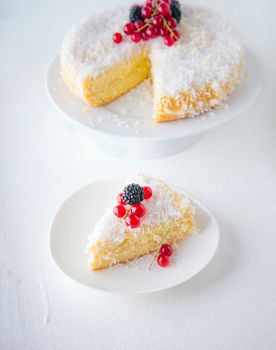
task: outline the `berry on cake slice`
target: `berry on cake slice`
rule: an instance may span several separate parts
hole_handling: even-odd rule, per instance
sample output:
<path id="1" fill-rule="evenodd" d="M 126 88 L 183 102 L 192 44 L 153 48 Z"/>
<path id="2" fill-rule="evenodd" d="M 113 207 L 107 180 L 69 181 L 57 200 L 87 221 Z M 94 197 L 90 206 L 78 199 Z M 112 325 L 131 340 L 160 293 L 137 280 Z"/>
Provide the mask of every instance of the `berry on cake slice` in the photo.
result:
<path id="1" fill-rule="evenodd" d="M 140 219 L 137 215 L 133 214 L 128 215 L 125 219 L 126 225 L 131 227 L 133 229 L 137 228 L 140 224 Z"/>
<path id="2" fill-rule="evenodd" d="M 117 198 L 117 202 L 120 204 L 124 205 L 127 203 L 123 201 L 123 193 L 119 193 L 121 194 L 118 194 Z"/>
<path id="3" fill-rule="evenodd" d="M 125 224 L 132 229 L 135 229 L 140 226 L 140 219 L 145 215 L 146 211 L 145 207 L 141 203 L 144 199 L 148 200 L 152 195 L 152 189 L 148 186 L 143 187 L 138 184 L 133 183 L 126 186 L 123 190 L 123 192 L 117 195 L 117 202 L 120 204 L 113 207 L 113 214 L 119 218 L 124 218 Z"/>
<path id="4" fill-rule="evenodd" d="M 124 217 L 126 214 L 126 208 L 122 205 L 118 205 L 113 208 L 114 215 L 115 215 L 120 218 Z"/>
<path id="5" fill-rule="evenodd" d="M 144 189 L 144 199 L 148 200 L 149 199 L 152 197 L 152 189 L 148 186 L 144 186 L 143 191 Z"/>
<path id="6" fill-rule="evenodd" d="M 124 202 L 131 205 L 133 204 L 142 202 L 144 199 L 144 191 L 143 187 L 138 184 L 133 183 L 129 185 L 128 185 L 123 189 L 123 193 L 122 198 Z"/>
<path id="7" fill-rule="evenodd" d="M 146 211 L 144 206 L 140 203 L 136 203 L 131 206 L 130 211 L 133 215 L 134 214 L 139 217 L 143 217 L 144 216 Z"/>

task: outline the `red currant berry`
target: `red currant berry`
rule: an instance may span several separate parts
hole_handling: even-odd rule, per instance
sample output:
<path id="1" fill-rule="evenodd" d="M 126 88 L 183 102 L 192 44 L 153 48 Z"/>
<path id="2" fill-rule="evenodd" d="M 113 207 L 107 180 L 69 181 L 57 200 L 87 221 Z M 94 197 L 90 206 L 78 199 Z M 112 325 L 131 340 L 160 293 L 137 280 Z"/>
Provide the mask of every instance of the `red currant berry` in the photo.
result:
<path id="1" fill-rule="evenodd" d="M 125 222 L 127 226 L 129 226 L 133 229 L 138 227 L 140 224 L 140 218 L 137 216 L 133 214 L 131 214 L 125 218 Z"/>
<path id="2" fill-rule="evenodd" d="M 137 20 L 134 24 L 137 30 L 138 29 L 139 29 L 145 25 L 145 24 L 146 23 L 141 20 Z"/>
<path id="3" fill-rule="evenodd" d="M 163 21 L 161 17 L 154 17 L 152 22 L 153 26 L 158 27 L 156 28 L 161 28 L 163 24 Z"/>
<path id="4" fill-rule="evenodd" d="M 171 17 L 167 19 L 167 23 L 170 28 L 175 28 L 177 26 L 177 22 L 175 18 Z"/>
<path id="5" fill-rule="evenodd" d="M 122 33 L 114 33 L 113 38 L 113 42 L 117 44 L 121 43 L 123 39 L 123 38 L 121 34 Z"/>
<path id="6" fill-rule="evenodd" d="M 145 41 L 149 39 L 149 38 L 146 32 L 144 30 L 141 34 L 143 40 Z"/>
<path id="7" fill-rule="evenodd" d="M 160 36 L 165 37 L 169 35 L 169 32 L 167 28 L 160 28 Z"/>
<path id="8" fill-rule="evenodd" d="M 146 199 L 146 200 L 151 198 L 152 194 L 152 189 L 148 186 L 146 186 L 142 189 L 144 189 L 144 199 Z"/>
<path id="9" fill-rule="evenodd" d="M 142 37 L 140 32 L 136 32 L 132 34 L 131 37 L 132 41 L 137 43 L 138 42 L 140 41 Z"/>
<path id="10" fill-rule="evenodd" d="M 120 218 L 125 216 L 126 212 L 126 208 L 122 205 L 118 205 L 114 207 L 113 210 L 114 215 L 115 215 Z"/>
<path id="11" fill-rule="evenodd" d="M 176 30 L 174 28 L 173 33 L 174 33 L 173 37 L 174 41 L 177 41 L 180 37 L 180 33 Z"/>
<path id="12" fill-rule="evenodd" d="M 171 246 L 168 244 L 163 244 L 160 249 L 160 254 L 164 254 L 168 256 L 171 256 L 173 254 L 173 250 Z"/>
<path id="13" fill-rule="evenodd" d="M 152 26 L 147 28 L 146 33 L 149 38 L 155 38 L 158 34 L 158 29 L 155 27 Z"/>
<path id="14" fill-rule="evenodd" d="M 134 32 L 136 28 L 135 27 L 134 23 L 130 22 L 124 25 L 124 30 L 125 34 L 130 35 Z"/>
<path id="15" fill-rule="evenodd" d="M 159 254 L 157 258 L 157 263 L 162 267 L 167 267 L 169 264 L 169 257 L 167 255 L 163 254 Z"/>
<path id="16" fill-rule="evenodd" d="M 175 40 L 169 35 L 164 38 L 164 42 L 166 46 L 172 46 L 174 44 Z"/>
<path id="17" fill-rule="evenodd" d="M 151 7 L 153 2 L 153 0 L 147 0 L 145 4 L 145 6 L 147 6 Z"/>
<path id="18" fill-rule="evenodd" d="M 141 14 L 143 18 L 150 18 L 152 15 L 152 7 L 148 6 L 143 6 L 141 10 Z"/>
<path id="19" fill-rule="evenodd" d="M 162 2 L 158 7 L 158 12 L 160 15 L 165 17 L 166 18 L 171 17 L 171 12 L 170 5 L 164 2 Z"/>
<path id="20" fill-rule="evenodd" d="M 118 194 L 117 198 L 117 202 L 120 204 L 125 205 L 126 203 L 125 201 L 124 203 L 122 196 L 123 198 L 123 193 L 119 193 L 121 194 Z"/>
<path id="21" fill-rule="evenodd" d="M 145 214 L 145 208 L 142 204 L 138 203 L 137 204 L 133 204 L 130 210 L 131 213 L 137 215 L 139 217 L 143 217 Z"/>

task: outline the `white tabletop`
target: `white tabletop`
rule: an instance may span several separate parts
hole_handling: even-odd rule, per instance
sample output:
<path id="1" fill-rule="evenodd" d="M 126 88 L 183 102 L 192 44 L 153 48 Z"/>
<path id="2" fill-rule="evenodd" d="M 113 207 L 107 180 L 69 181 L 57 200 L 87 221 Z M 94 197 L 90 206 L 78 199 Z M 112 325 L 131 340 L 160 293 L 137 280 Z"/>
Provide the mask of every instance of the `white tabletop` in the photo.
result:
<path id="1" fill-rule="evenodd" d="M 107 0 L 27 1 L 3 0 L 0 5 L 0 92 L 1 117 L 0 122 L 0 158 L 1 162 L 0 183 L 0 349 L 9 349 L 197 349 L 252 349 L 273 350 L 276 346 L 276 252 L 276 122 L 273 85 L 276 74 L 275 64 L 276 56 L 275 0 L 233 0 L 229 1 L 203 0 L 197 2 L 212 7 L 227 15 L 240 30 L 246 43 L 257 55 L 262 63 L 264 75 L 264 91 L 257 103 L 238 118 L 210 132 L 196 144 L 184 152 L 165 159 L 142 161 L 116 159 L 102 153 L 93 147 L 82 135 L 77 126 L 70 123 L 48 101 L 44 86 L 44 75 L 49 61 L 58 51 L 65 31 L 83 15 L 99 8 L 107 8 L 121 1 Z M 54 266 L 48 251 L 48 233 L 52 218 L 63 200 L 76 189 L 92 181 L 115 175 L 124 177 L 139 170 L 162 178 L 184 188 L 205 204 L 216 216 L 221 228 L 221 242 L 217 255 L 205 270 L 187 283 L 165 292 L 140 296 L 121 296 L 102 293 L 87 289 L 71 281 Z"/>

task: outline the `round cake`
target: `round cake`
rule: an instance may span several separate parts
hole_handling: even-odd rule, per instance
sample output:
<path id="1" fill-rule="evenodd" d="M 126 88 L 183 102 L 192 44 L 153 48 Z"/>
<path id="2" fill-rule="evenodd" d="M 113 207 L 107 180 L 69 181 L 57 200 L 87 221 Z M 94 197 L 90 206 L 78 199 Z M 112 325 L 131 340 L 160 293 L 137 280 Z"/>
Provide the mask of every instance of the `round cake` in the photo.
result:
<path id="1" fill-rule="evenodd" d="M 151 78 L 153 86 L 154 120 L 160 122 L 195 116 L 210 110 L 222 106 L 242 78 L 245 66 L 244 49 L 242 41 L 239 34 L 228 20 L 211 10 L 181 5 L 182 18 L 176 27 L 180 38 L 171 46 L 164 45 L 164 39 L 160 36 L 150 40 L 135 42 L 131 40 L 124 40 L 119 44 L 114 43 L 112 37 L 115 32 L 120 32 L 124 23 L 128 22 L 129 7 L 121 7 L 98 14 L 93 14 L 73 27 L 65 37 L 60 55 L 61 61 L 61 70 L 63 78 L 74 94 L 82 99 L 92 107 L 105 105 L 124 94 L 147 78 Z"/>

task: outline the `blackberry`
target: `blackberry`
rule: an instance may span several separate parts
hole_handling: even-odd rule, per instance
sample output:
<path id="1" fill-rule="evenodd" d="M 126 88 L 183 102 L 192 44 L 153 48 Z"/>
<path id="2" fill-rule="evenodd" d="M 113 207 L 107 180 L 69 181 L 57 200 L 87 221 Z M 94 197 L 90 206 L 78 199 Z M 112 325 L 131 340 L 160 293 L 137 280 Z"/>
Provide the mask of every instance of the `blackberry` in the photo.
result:
<path id="1" fill-rule="evenodd" d="M 130 205 L 142 202 L 144 199 L 144 188 L 137 184 L 134 184 L 134 183 L 127 186 L 123 189 L 123 195 L 122 197 L 124 202 Z"/>
<path id="2" fill-rule="evenodd" d="M 172 18 L 173 16 L 176 20 L 178 24 L 179 23 L 181 19 L 182 15 L 181 9 L 180 7 L 180 3 L 176 0 L 174 1 L 173 1 L 171 6 Z"/>
<path id="3" fill-rule="evenodd" d="M 144 19 L 141 14 L 141 7 L 136 5 L 130 8 L 129 14 L 129 18 L 130 22 L 137 22 L 135 21 L 140 20 L 144 21 Z"/>
<path id="4" fill-rule="evenodd" d="M 178 0 L 172 0 L 171 3 L 171 5 L 177 5 L 180 9 L 180 4 Z"/>

